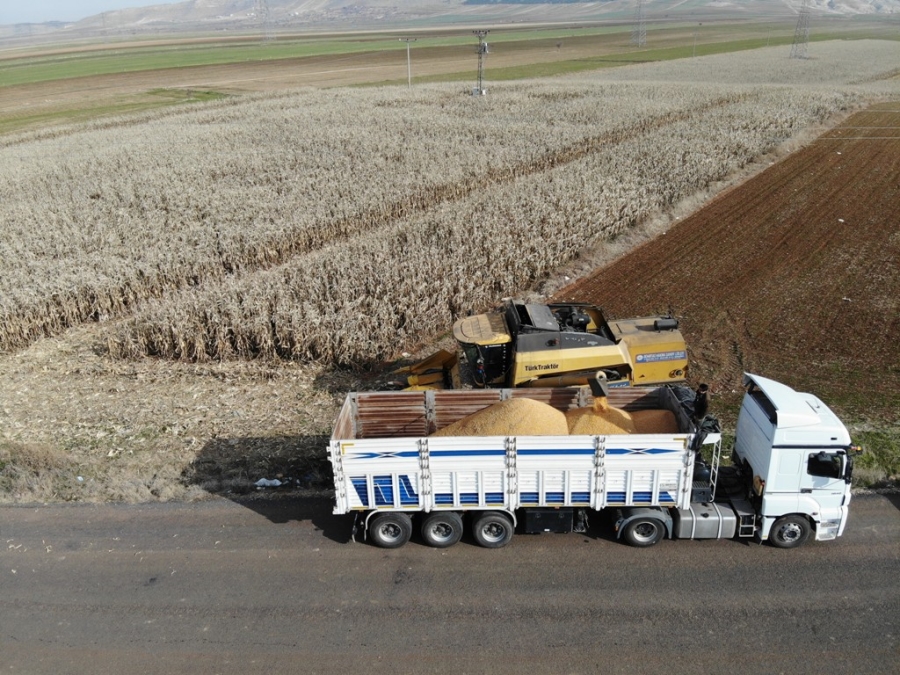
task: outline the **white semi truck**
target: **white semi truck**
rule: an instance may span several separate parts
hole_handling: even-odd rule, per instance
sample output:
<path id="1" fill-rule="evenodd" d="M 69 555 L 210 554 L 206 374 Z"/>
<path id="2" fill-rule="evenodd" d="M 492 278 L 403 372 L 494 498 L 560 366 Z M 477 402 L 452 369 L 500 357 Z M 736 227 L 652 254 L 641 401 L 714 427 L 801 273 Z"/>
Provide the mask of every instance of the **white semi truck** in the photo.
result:
<path id="1" fill-rule="evenodd" d="M 593 394 L 586 388 L 365 392 L 349 393 L 337 418 L 329 449 L 335 484 L 335 514 L 357 514 L 354 528 L 379 547 L 396 548 L 406 543 L 417 529 L 424 544 L 442 548 L 458 543 L 466 527 L 478 544 L 492 549 L 506 545 L 517 529 L 526 533 L 586 531 L 589 514 L 613 510 L 617 537 L 634 546 L 652 546 L 665 537 L 695 539 L 747 537 L 785 548 L 800 546 L 813 532 L 816 540 L 830 540 L 842 535 L 847 520 L 853 457 L 857 451 L 844 425 L 820 399 L 769 379 L 748 374 L 743 378 L 746 390 L 737 424 L 731 466 L 720 466 L 722 436 L 714 418 L 702 416 L 706 408 L 677 386 L 609 390 L 609 404 L 626 410 L 665 409 L 676 415 L 679 433 L 581 436 L 429 436 L 447 425 L 504 399 L 522 397 L 539 400 L 563 411 L 592 405 Z"/>

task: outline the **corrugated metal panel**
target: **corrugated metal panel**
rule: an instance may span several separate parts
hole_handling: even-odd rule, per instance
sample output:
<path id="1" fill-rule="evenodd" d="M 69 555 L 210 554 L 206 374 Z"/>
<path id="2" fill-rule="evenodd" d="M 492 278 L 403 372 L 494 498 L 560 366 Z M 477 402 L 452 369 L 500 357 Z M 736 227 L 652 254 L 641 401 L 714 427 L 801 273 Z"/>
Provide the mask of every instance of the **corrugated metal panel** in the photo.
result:
<path id="1" fill-rule="evenodd" d="M 529 398 L 546 403 L 562 411 L 593 404 L 593 398 L 586 388 L 562 387 L 558 388 L 538 388 L 379 392 L 358 392 L 349 394 L 336 424 L 332 439 L 408 437 L 424 437 L 460 419 L 507 398 Z M 661 408 L 673 408 L 678 402 L 663 388 L 650 389 L 624 388 L 610 390 L 609 401 L 611 405 L 629 410 Z"/>
<path id="2" fill-rule="evenodd" d="M 502 400 L 502 390 L 496 389 L 487 389 L 485 390 L 471 390 L 439 391 L 434 393 L 434 416 L 435 430 L 439 430 L 452 423 Z"/>
<path id="3" fill-rule="evenodd" d="M 417 391 L 413 392 L 365 392 L 357 394 L 356 429 L 356 438 L 415 437 L 427 436 L 429 432 L 425 403 L 426 392 Z"/>

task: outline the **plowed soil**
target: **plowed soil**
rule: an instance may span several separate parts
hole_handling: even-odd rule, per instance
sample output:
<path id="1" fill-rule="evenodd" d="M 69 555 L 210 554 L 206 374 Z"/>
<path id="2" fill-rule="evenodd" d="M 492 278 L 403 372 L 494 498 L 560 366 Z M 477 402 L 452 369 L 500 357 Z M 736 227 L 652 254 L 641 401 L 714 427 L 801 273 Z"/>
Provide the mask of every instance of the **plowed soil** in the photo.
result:
<path id="1" fill-rule="evenodd" d="M 739 386 L 742 371 L 754 372 L 815 393 L 839 410 L 857 418 L 897 422 L 900 415 L 900 174 L 900 103 L 880 105 L 854 115 L 809 145 L 719 197 L 660 236 L 557 293 L 554 300 L 577 300 L 602 305 L 610 315 L 621 317 L 672 311 L 681 321 L 691 360 L 691 381 L 711 383 L 713 391 L 728 395 Z"/>

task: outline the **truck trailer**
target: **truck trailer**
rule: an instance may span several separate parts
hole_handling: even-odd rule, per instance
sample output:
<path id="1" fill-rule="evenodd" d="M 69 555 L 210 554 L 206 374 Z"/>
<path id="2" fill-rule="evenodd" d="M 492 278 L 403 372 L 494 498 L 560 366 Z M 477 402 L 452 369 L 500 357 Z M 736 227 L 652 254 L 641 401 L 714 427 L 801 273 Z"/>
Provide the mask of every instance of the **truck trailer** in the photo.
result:
<path id="1" fill-rule="evenodd" d="M 626 411 L 667 410 L 674 415 L 679 430 L 675 433 L 547 436 L 431 436 L 446 426 L 501 401 L 524 396 L 563 411 L 592 406 L 594 396 L 587 387 L 367 392 L 349 393 L 338 416 L 328 449 L 335 483 L 335 514 L 355 514 L 354 531 L 383 549 L 402 546 L 418 531 L 424 544 L 442 548 L 458 543 L 466 529 L 477 544 L 491 549 L 507 545 L 515 532 L 586 532 L 590 515 L 612 512 L 616 537 L 633 546 L 649 547 L 664 539 L 751 539 L 783 548 L 799 547 L 813 534 L 816 540 L 832 540 L 842 534 L 847 521 L 853 458 L 858 450 L 838 417 L 818 398 L 757 375 L 744 374 L 745 395 L 739 415 L 730 466 L 722 466 L 722 435 L 716 421 L 686 387 L 629 388 L 609 390 L 609 404 Z"/>

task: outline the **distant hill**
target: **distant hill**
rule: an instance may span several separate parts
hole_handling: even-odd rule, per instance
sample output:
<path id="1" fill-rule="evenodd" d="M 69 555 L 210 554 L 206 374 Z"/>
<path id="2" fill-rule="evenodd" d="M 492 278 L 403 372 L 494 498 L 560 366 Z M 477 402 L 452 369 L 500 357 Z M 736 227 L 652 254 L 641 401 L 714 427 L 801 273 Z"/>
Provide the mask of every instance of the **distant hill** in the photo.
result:
<path id="1" fill-rule="evenodd" d="M 0 26 L 0 39 L 33 38 L 74 39 L 79 38 L 229 31 L 244 32 L 265 28 L 272 31 L 341 30 L 460 25 L 499 23 L 577 22 L 631 19 L 635 10 L 635 0 L 609 0 L 598 2 L 515 0 L 415 0 L 193 0 L 167 5 L 155 5 L 149 0 L 147 7 L 111 11 L 69 23 L 57 22 Z M 746 17 L 775 18 L 796 16 L 803 0 L 645 0 L 646 20 L 703 19 Z M 879 15 L 900 17 L 900 0 L 809 0 L 813 15 L 849 16 L 856 15 Z"/>

